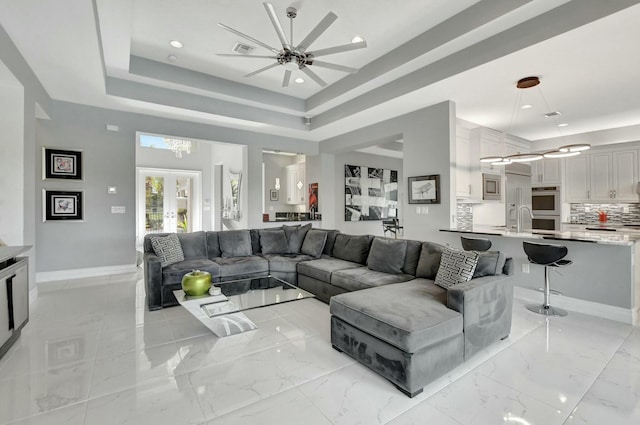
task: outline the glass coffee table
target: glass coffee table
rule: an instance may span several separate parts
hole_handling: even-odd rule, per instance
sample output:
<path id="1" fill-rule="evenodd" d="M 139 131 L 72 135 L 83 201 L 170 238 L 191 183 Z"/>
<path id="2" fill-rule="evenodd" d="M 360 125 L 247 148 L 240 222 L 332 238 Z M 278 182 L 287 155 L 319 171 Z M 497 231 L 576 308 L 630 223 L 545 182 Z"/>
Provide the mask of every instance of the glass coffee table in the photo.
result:
<path id="1" fill-rule="evenodd" d="M 242 312 L 249 310 L 309 298 L 314 298 L 314 295 L 283 280 L 272 276 L 266 277 L 236 280 L 224 282 L 216 282 L 211 285 L 221 289 L 222 295 L 187 296 L 182 289 L 173 292 L 178 302 L 218 337 L 228 336 L 256 329 L 259 327 Z"/>

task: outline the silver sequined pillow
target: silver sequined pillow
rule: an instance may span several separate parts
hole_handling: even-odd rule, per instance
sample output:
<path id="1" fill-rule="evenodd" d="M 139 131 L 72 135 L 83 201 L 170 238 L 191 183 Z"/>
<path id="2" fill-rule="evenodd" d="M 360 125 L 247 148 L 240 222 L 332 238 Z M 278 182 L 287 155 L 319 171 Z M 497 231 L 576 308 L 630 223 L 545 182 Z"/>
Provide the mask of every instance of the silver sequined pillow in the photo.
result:
<path id="1" fill-rule="evenodd" d="M 176 234 L 171 234 L 165 237 L 151 237 L 150 240 L 154 251 L 159 258 L 161 262 L 162 267 L 185 260 L 181 244 Z"/>
<path id="2" fill-rule="evenodd" d="M 446 247 L 442 254 L 440 265 L 435 280 L 435 284 L 445 288 L 461 283 L 467 282 L 471 280 L 478 262 L 478 253 L 474 251 L 463 251 Z"/>

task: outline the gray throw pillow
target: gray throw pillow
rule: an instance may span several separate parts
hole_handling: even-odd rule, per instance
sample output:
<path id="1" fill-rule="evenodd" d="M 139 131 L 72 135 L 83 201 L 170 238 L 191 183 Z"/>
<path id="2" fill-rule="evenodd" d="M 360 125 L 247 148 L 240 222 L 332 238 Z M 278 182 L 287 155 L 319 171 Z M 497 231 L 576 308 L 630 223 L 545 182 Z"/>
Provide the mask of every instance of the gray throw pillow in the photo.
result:
<path id="1" fill-rule="evenodd" d="M 161 261 L 161 266 L 164 267 L 184 260 L 184 256 L 181 244 L 176 234 L 169 234 L 168 236 L 162 237 L 151 237 L 150 240 L 154 251 Z"/>
<path id="2" fill-rule="evenodd" d="M 323 252 L 327 238 L 327 232 L 319 230 L 312 229 L 307 232 L 301 248 L 301 254 L 309 255 L 316 258 L 320 258 Z"/>
<path id="3" fill-rule="evenodd" d="M 372 242 L 367 261 L 367 267 L 371 270 L 393 274 L 402 274 L 407 248 L 407 243 L 403 240 L 385 239 L 377 237 Z"/>
<path id="4" fill-rule="evenodd" d="M 332 256 L 347 261 L 355 262 L 364 265 L 368 256 L 371 239 L 369 235 L 359 235 L 357 236 L 338 233 L 336 236 L 333 248 Z"/>
<path id="5" fill-rule="evenodd" d="M 440 266 L 441 256 L 445 248 L 444 246 L 436 243 L 428 242 L 423 242 L 415 274 L 417 278 L 435 279 Z"/>
<path id="6" fill-rule="evenodd" d="M 478 252 L 479 257 L 477 265 L 473 275 L 473 278 L 485 276 L 492 276 L 502 274 L 502 273 L 506 260 L 505 254 L 499 251 L 485 251 L 483 252 Z"/>
<path id="7" fill-rule="evenodd" d="M 299 254 L 305 237 L 307 233 L 311 228 L 311 223 L 302 226 L 298 225 L 294 226 L 290 226 L 284 225 L 283 227 L 289 249 L 289 253 L 295 254 Z"/>
<path id="8" fill-rule="evenodd" d="M 259 232 L 260 238 L 260 245 L 262 254 L 288 254 L 288 246 L 285 234 L 283 230 L 265 230 L 261 229 Z"/>
<path id="9" fill-rule="evenodd" d="M 222 253 L 222 257 L 240 257 L 253 255 L 252 250 L 251 239 L 249 230 L 243 230 L 234 230 L 222 231 L 218 233 L 219 242 Z"/>
<path id="10" fill-rule="evenodd" d="M 467 282 L 471 280 L 478 261 L 478 252 L 474 251 L 464 251 L 450 248 L 446 248 L 442 254 L 440 265 L 435 280 L 435 284 L 444 288 L 448 288 L 457 284 Z"/>

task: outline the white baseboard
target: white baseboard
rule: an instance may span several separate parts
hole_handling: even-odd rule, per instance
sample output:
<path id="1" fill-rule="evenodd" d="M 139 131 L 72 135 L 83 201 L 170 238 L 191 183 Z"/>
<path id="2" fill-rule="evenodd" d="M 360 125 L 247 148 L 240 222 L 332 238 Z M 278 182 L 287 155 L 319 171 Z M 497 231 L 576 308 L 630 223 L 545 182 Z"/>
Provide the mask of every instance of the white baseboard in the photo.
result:
<path id="1" fill-rule="evenodd" d="M 550 304 L 563 309 L 616 321 L 633 325 L 637 322 L 639 314 L 637 309 L 629 309 L 563 296 L 552 295 Z M 516 286 L 514 289 L 514 297 L 529 302 L 542 304 L 544 296 L 542 292 L 526 288 Z"/>
<path id="2" fill-rule="evenodd" d="M 111 266 L 77 269 L 66 270 L 47 272 L 36 272 L 36 282 L 38 283 L 71 279 L 85 278 L 90 277 L 110 275 L 129 273 L 133 273 L 137 271 L 137 266 L 134 264 L 129 264 L 125 265 Z"/>
<path id="3" fill-rule="evenodd" d="M 35 287 L 29 290 L 29 305 L 33 304 L 37 299 L 38 297 L 38 289 L 36 285 Z"/>

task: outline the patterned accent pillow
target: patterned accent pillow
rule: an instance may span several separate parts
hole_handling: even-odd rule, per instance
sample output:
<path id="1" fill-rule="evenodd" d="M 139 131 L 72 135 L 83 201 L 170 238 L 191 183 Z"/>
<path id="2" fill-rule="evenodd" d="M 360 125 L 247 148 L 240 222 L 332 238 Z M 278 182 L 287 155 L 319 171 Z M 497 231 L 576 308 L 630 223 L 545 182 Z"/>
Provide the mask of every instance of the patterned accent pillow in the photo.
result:
<path id="1" fill-rule="evenodd" d="M 461 283 L 467 282 L 471 280 L 478 262 L 478 253 L 474 251 L 463 251 L 446 247 L 442 253 L 440 265 L 435 280 L 435 284 L 445 288 Z"/>
<path id="2" fill-rule="evenodd" d="M 176 234 L 171 234 L 165 237 L 151 237 L 150 239 L 154 251 L 161 261 L 161 266 L 164 267 L 184 260 L 184 256 L 181 244 Z"/>

